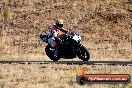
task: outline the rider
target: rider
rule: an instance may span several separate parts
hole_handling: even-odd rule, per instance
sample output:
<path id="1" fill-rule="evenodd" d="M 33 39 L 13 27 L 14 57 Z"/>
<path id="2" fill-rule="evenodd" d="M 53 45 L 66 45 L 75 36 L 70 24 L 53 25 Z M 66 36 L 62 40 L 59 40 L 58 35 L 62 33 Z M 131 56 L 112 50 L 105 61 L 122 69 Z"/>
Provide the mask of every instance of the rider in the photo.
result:
<path id="1" fill-rule="evenodd" d="M 54 48 L 58 45 L 57 44 L 55 40 L 58 39 L 59 39 L 59 36 L 60 38 L 63 34 L 60 33 L 60 31 L 65 32 L 67 32 L 67 30 L 63 28 L 63 21 L 60 17 L 59 19 L 57 18 L 53 19 L 55 20 L 55 24 L 52 24 L 49 28 L 49 36 L 48 43 L 52 46 L 50 47 Z"/>

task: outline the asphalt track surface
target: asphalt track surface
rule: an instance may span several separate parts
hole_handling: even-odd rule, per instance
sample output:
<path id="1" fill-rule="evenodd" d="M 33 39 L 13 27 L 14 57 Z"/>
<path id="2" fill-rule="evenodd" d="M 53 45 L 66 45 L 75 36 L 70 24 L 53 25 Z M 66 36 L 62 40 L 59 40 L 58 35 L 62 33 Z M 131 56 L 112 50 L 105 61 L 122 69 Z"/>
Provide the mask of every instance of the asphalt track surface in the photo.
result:
<path id="1" fill-rule="evenodd" d="M 0 61 L 0 64 L 14 64 L 12 63 L 21 64 L 61 64 L 74 65 L 85 65 L 83 64 L 90 65 L 119 65 L 128 66 L 126 65 L 132 66 L 132 61 Z"/>

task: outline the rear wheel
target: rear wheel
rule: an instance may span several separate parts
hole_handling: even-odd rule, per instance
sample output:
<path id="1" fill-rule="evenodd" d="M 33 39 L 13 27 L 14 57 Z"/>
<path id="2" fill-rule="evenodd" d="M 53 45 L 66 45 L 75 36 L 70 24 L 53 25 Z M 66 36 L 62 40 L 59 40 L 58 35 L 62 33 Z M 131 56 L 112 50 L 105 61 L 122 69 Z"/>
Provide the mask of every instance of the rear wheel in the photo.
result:
<path id="1" fill-rule="evenodd" d="M 88 61 L 90 59 L 90 55 L 86 48 L 82 46 L 81 47 L 80 46 L 77 54 L 78 58 L 84 61 Z"/>
<path id="2" fill-rule="evenodd" d="M 45 49 L 46 54 L 50 59 L 54 61 L 58 61 L 60 58 L 58 53 L 57 50 L 53 50 L 48 44 Z"/>

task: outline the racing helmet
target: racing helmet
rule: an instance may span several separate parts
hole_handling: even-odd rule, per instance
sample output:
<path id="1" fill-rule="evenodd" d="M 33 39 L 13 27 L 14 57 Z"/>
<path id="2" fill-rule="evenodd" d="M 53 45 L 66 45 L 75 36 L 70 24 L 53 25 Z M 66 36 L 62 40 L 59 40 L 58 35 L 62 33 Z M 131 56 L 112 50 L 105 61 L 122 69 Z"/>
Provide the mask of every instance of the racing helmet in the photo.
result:
<path id="1" fill-rule="evenodd" d="M 63 20 L 59 18 L 60 19 L 56 19 L 56 26 L 60 28 L 64 27 L 63 26 Z"/>

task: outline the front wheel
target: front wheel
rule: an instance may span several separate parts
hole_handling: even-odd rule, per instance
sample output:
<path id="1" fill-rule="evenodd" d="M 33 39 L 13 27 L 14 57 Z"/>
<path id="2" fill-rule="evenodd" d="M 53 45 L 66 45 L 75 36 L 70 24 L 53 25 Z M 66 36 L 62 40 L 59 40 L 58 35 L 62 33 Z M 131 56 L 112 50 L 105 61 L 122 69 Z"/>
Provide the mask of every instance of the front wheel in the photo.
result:
<path id="1" fill-rule="evenodd" d="M 83 60 L 84 61 L 88 61 L 90 59 L 90 55 L 86 48 L 82 46 L 80 47 L 79 47 L 77 55 L 79 59 Z"/>

